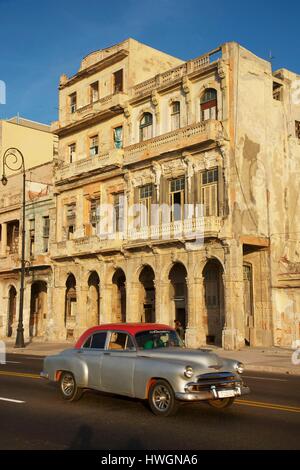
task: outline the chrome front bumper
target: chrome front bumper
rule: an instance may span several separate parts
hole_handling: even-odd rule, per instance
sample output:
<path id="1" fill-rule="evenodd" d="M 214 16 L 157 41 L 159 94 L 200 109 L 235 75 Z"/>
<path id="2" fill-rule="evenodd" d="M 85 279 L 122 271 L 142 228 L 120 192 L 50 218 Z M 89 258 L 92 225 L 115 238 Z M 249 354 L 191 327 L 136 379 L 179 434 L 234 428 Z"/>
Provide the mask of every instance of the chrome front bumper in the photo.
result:
<path id="1" fill-rule="evenodd" d="M 191 383 L 186 385 L 184 393 L 175 393 L 176 399 L 183 401 L 193 401 L 212 400 L 216 400 L 220 398 L 218 392 L 233 391 L 233 398 L 250 393 L 250 388 L 240 383 L 236 383 L 233 387 L 224 386 L 220 385 L 210 385 L 207 389 L 203 390 L 194 390 L 199 387 L 199 383 Z"/>
<path id="2" fill-rule="evenodd" d="M 40 373 L 40 378 L 47 379 L 49 379 L 49 374 L 43 371 L 41 372 Z"/>

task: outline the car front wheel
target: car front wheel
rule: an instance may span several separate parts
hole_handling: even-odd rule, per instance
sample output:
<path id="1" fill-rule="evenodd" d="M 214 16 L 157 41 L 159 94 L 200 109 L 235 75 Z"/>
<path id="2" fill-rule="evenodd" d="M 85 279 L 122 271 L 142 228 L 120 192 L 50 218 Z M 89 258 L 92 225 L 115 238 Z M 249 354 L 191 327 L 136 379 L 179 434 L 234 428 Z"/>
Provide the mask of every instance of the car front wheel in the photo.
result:
<path id="1" fill-rule="evenodd" d="M 229 397 L 227 398 L 211 400 L 208 401 L 209 405 L 215 408 L 222 409 L 230 407 L 234 402 L 235 398 L 233 397 Z"/>
<path id="2" fill-rule="evenodd" d="M 73 374 L 69 372 L 62 372 L 60 379 L 60 388 L 62 396 L 65 400 L 70 401 L 76 401 L 80 399 L 83 393 L 83 390 L 77 386 L 76 381 Z"/>
<path id="3" fill-rule="evenodd" d="M 157 380 L 150 387 L 148 400 L 150 408 L 155 415 L 167 417 L 175 414 L 178 408 L 178 404 L 173 390 L 169 383 L 163 380 Z"/>

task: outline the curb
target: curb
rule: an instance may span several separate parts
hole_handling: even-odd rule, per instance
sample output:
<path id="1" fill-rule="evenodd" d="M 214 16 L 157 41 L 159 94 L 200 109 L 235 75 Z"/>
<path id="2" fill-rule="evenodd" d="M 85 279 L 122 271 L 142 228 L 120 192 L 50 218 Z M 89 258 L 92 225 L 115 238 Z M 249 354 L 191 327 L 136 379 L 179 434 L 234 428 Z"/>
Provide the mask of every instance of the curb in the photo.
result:
<path id="1" fill-rule="evenodd" d="M 68 347 L 52 351 L 47 350 L 43 351 L 38 351 L 23 349 L 15 349 L 9 350 L 11 349 L 6 350 L 6 353 L 9 354 L 13 354 L 18 355 L 18 354 L 22 355 L 33 356 L 44 356 L 53 355 L 57 354 L 66 349 L 69 349 L 67 348 Z"/>
<path id="2" fill-rule="evenodd" d="M 287 375 L 300 376 L 300 366 L 298 369 L 282 367 L 262 365 L 257 365 L 245 364 L 245 372 L 249 371 L 253 372 L 257 371 L 258 372 L 265 372 L 282 374 Z"/>

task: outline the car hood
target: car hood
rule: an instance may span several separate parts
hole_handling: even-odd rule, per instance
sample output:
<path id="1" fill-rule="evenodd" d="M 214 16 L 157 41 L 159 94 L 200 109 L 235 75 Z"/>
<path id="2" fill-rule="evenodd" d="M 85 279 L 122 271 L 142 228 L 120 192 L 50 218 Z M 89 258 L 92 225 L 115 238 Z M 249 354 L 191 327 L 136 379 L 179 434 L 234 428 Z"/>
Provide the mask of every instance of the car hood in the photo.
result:
<path id="1" fill-rule="evenodd" d="M 141 357 L 154 358 L 159 358 L 168 360 L 181 361 L 185 362 L 188 365 L 192 363 L 198 365 L 202 367 L 209 367 L 218 369 L 222 368 L 223 364 L 222 360 L 217 354 L 213 353 L 208 350 L 199 350 L 183 348 L 168 348 L 166 349 L 161 348 L 153 350 L 144 350 L 138 351 L 137 355 Z"/>

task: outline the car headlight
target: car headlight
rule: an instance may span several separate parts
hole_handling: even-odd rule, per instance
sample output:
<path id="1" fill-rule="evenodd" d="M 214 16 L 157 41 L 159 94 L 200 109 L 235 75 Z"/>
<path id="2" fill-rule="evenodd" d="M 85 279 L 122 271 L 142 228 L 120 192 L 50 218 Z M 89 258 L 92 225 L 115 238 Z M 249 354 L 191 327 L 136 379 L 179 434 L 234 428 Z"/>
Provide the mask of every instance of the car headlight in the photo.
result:
<path id="1" fill-rule="evenodd" d="M 236 363 L 234 367 L 236 371 L 240 374 L 242 374 L 243 373 L 245 368 L 243 363 L 239 362 L 237 363 Z"/>
<path id="2" fill-rule="evenodd" d="M 190 366 L 186 366 L 184 373 L 185 377 L 190 378 L 193 376 L 194 372 L 192 367 Z"/>

